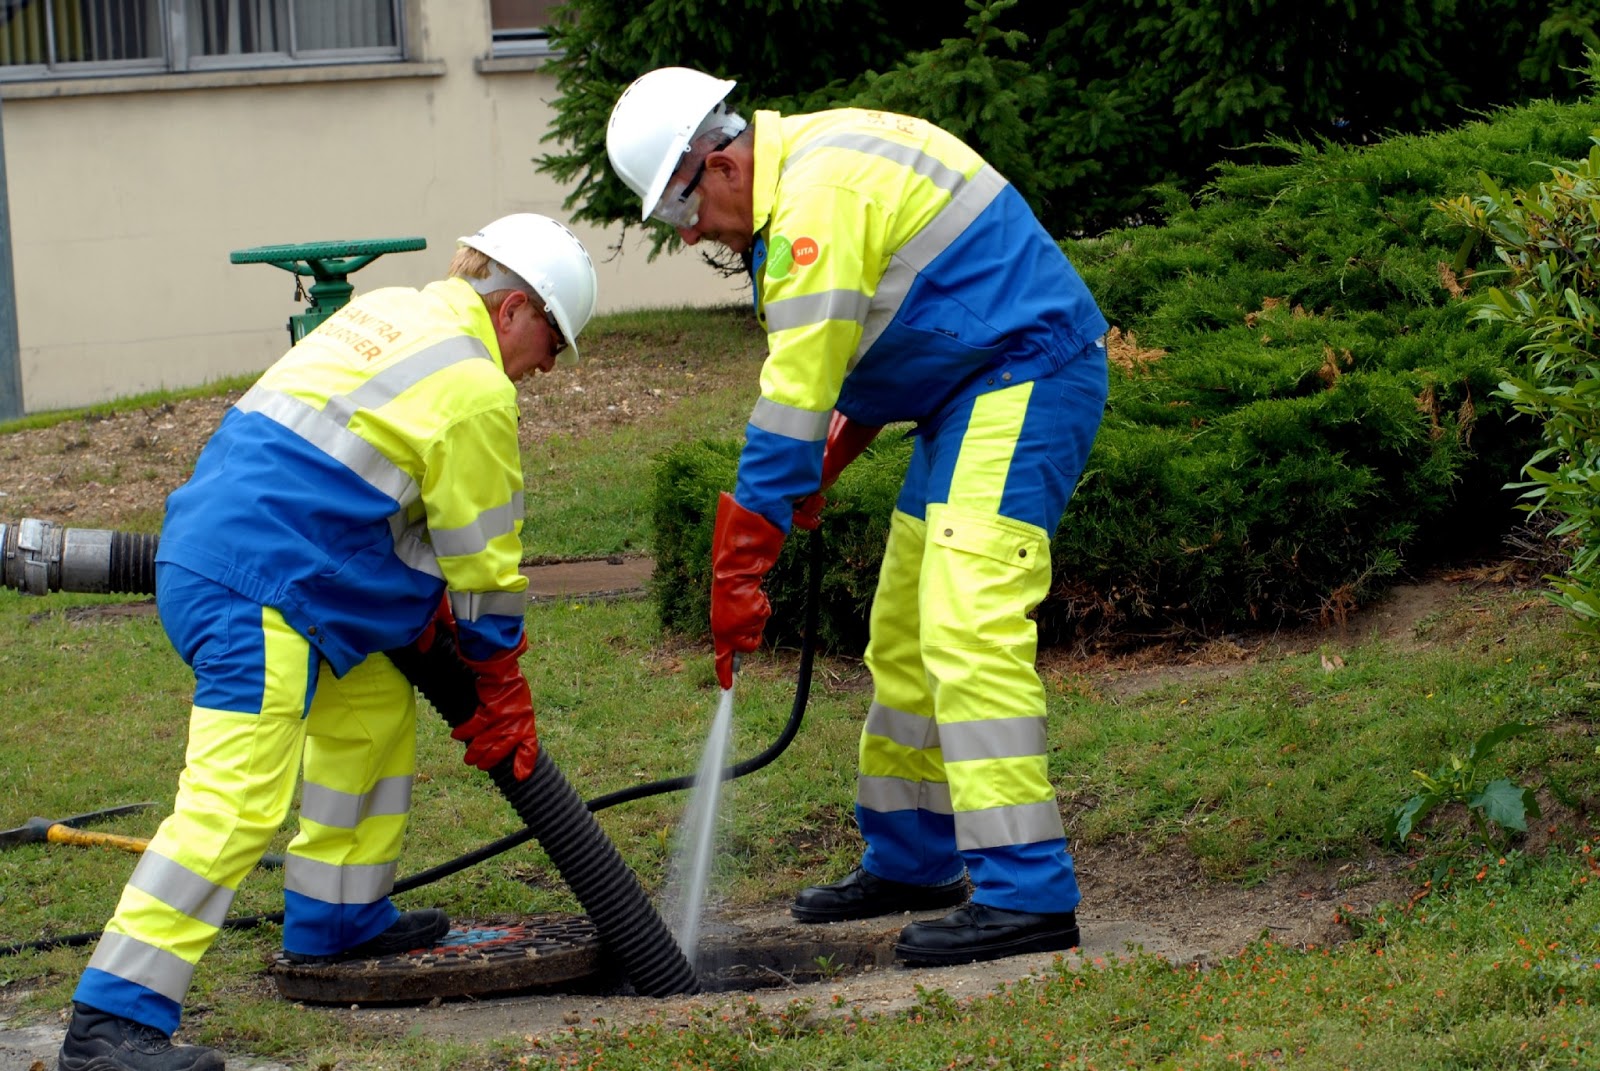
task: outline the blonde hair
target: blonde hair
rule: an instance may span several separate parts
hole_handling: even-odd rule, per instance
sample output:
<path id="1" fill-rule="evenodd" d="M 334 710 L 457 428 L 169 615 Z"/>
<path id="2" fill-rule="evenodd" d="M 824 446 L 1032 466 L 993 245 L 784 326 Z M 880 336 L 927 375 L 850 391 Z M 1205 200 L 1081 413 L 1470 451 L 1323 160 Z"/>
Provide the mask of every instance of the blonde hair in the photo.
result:
<path id="1" fill-rule="evenodd" d="M 481 251 L 469 246 L 461 245 L 455 252 L 448 269 L 448 276 L 476 279 L 487 278 L 491 273 L 493 262 L 489 256 Z"/>

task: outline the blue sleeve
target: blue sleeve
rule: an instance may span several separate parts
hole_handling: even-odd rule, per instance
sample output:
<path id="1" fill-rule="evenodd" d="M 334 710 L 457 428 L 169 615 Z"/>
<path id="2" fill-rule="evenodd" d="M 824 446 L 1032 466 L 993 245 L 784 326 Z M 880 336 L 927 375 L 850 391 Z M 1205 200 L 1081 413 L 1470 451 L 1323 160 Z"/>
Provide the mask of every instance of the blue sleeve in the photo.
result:
<path id="1" fill-rule="evenodd" d="M 786 534 L 790 529 L 794 507 L 798 500 L 817 491 L 820 485 L 825 442 L 795 439 L 748 424 L 746 430 L 746 441 L 740 457 L 734 496 L 741 506 L 761 515 Z"/>

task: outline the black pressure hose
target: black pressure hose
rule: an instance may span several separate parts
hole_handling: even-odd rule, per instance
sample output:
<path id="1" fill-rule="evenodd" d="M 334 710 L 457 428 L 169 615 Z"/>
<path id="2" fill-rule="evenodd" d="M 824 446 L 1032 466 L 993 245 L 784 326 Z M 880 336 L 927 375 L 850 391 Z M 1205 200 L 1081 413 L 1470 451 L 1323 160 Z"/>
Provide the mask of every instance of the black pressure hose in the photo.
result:
<path id="1" fill-rule="evenodd" d="M 822 571 L 823 541 L 820 530 L 814 530 L 810 538 L 810 556 L 808 568 L 807 608 L 794 698 L 789 717 L 778 737 L 763 752 L 725 768 L 722 773 L 722 781 L 739 778 L 767 766 L 784 752 L 798 733 L 808 700 L 813 668 Z M 526 827 L 456 859 L 397 882 L 394 891 L 398 892 L 421 886 L 454 874 L 527 842 L 538 834 L 531 828 Z M 585 806 L 592 813 L 620 804 L 692 787 L 695 782 L 693 774 L 651 781 L 600 796 L 586 802 Z"/>
<path id="2" fill-rule="evenodd" d="M 614 805 L 692 787 L 696 778 L 691 775 L 667 778 L 582 801 L 543 750 L 531 776 L 524 782 L 516 782 L 509 757 L 489 774 L 523 820 L 525 828 L 450 861 L 394 883 L 391 896 L 422 887 L 501 854 L 537 836 L 639 993 L 653 997 L 692 992 L 699 987 L 693 969 L 611 842 L 593 820 L 593 813 Z M 472 678 L 447 639 L 426 657 L 409 648 L 387 654 L 454 728 L 470 717 L 477 700 Z M 794 700 L 789 718 L 777 739 L 759 754 L 723 769 L 722 780 L 732 780 L 763 768 L 784 752 L 798 732 L 809 696 L 821 586 L 823 539 L 819 529 L 810 538 L 806 618 Z M 101 930 L 0 947 L 0 955 L 83 945 L 99 938 Z M 283 912 L 225 919 L 222 928 L 245 928 L 283 921 Z M 138 575 L 138 570 L 122 566 L 119 577 Z"/>

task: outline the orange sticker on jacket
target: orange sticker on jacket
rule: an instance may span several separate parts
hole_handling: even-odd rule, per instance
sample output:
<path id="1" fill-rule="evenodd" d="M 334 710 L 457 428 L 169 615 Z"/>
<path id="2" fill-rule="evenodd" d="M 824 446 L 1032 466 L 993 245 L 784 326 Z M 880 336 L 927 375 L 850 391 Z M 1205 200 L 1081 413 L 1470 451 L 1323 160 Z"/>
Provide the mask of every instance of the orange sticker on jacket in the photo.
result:
<path id="1" fill-rule="evenodd" d="M 795 240 L 792 245 L 792 254 L 794 263 L 799 266 L 806 266 L 816 261 L 820 251 L 817 241 L 809 238 L 803 237 Z"/>

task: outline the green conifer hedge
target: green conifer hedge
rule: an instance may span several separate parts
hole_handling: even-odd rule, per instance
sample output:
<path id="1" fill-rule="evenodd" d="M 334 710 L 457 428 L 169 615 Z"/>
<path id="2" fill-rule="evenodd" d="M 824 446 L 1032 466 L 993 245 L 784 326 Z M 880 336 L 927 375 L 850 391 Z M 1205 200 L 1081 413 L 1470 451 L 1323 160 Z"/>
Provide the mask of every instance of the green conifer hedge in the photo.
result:
<path id="1" fill-rule="evenodd" d="M 1519 517 L 1506 489 L 1538 444 L 1538 429 L 1494 392 L 1519 341 L 1512 329 L 1470 316 L 1471 271 L 1494 260 L 1487 244 L 1438 209 L 1439 202 L 1480 188 L 1479 171 L 1506 187 L 1530 186 L 1549 176 L 1549 163 L 1587 155 L 1600 103 L 1516 107 L 1444 134 L 1391 138 L 1364 148 L 1278 143 L 1285 162 L 1273 166 L 1223 167 L 1198 203 L 1168 197 L 1163 223 L 1063 245 L 1115 326 L 1111 403 L 1084 476 L 1053 544 L 1054 585 L 1038 616 L 1046 643 L 1103 629 L 1238 628 L 1337 615 L 1381 592 L 1403 569 L 1471 539 L 1505 532 Z M 706 629 L 711 523 L 718 491 L 732 487 L 738 443 L 687 443 L 659 458 L 655 504 L 658 602 L 664 626 L 694 632 Z M 902 436 L 886 435 L 834 487 L 823 524 L 828 551 L 821 616 L 826 643 L 859 650 L 897 483 L 910 451 Z M 770 641 L 792 640 L 802 618 L 805 580 L 798 532 L 766 585 L 775 609 Z"/>

